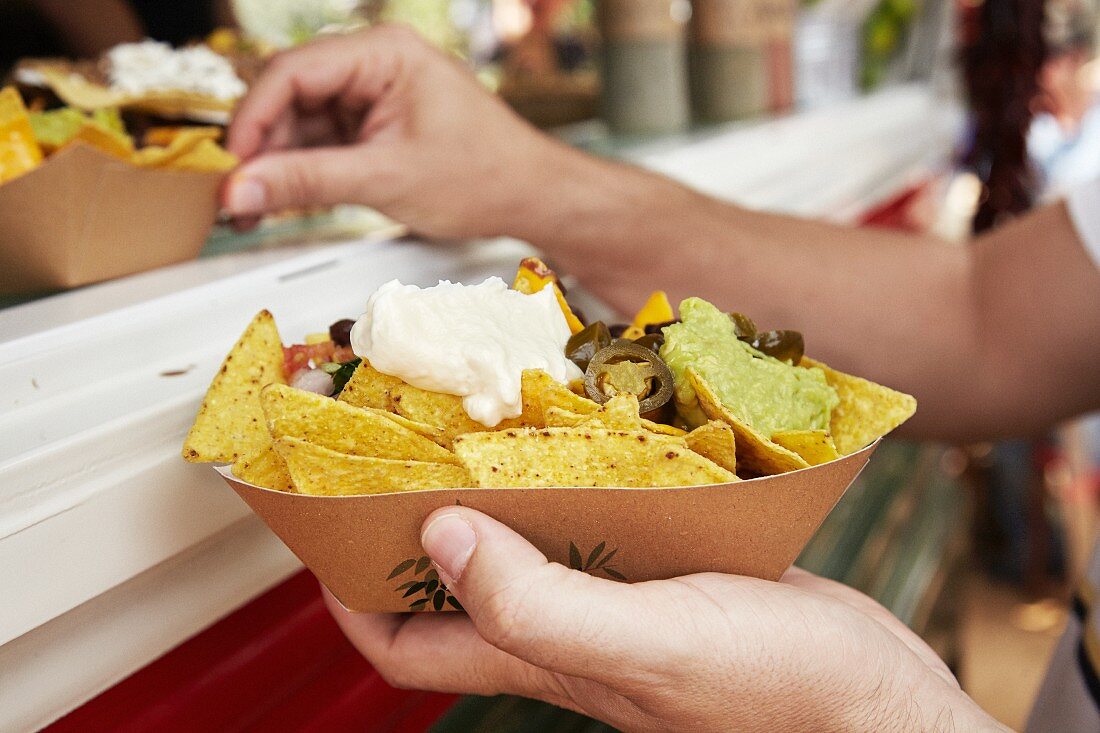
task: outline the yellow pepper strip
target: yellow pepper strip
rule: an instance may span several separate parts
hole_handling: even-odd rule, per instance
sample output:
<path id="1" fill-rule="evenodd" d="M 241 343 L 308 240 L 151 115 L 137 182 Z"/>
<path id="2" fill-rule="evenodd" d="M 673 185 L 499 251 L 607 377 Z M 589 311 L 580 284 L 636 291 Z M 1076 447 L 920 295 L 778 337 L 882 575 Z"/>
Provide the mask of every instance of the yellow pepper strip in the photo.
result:
<path id="1" fill-rule="evenodd" d="M 552 285 L 556 298 L 572 334 L 582 331 L 584 326 L 573 313 L 558 285 L 556 274 L 540 260 L 536 258 L 527 258 L 522 261 L 516 275 L 513 285 L 513 289 L 525 294 L 533 294 L 539 292 L 548 284 Z"/>
<path id="2" fill-rule="evenodd" d="M 645 326 L 665 323 L 676 319 L 671 305 L 665 292 L 659 290 L 652 293 L 634 318 L 632 326 L 644 332 Z"/>

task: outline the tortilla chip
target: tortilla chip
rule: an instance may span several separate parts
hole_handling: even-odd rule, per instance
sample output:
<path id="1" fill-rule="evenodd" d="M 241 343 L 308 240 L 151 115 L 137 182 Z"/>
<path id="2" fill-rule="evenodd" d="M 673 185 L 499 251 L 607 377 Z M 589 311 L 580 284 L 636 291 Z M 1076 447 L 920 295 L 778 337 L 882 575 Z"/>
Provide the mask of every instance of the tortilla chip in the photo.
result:
<path id="1" fill-rule="evenodd" d="M 85 121 L 77 130 L 75 134 L 66 142 L 65 146 L 80 142 L 91 146 L 109 155 L 125 160 L 131 160 L 134 151 L 133 140 L 127 135 L 122 135 L 102 127 L 91 121 Z"/>
<path id="2" fill-rule="evenodd" d="M 732 428 L 724 422 L 716 421 L 710 421 L 687 434 L 685 438 L 688 448 L 710 460 L 730 472 L 736 472 L 736 441 L 735 434 Z"/>
<path id="3" fill-rule="evenodd" d="M 143 167 L 162 168 L 172 166 L 179 159 L 195 150 L 202 143 L 211 141 L 201 132 L 201 128 L 196 131 L 186 130 L 177 135 L 167 147 L 148 146 L 134 152 L 131 159 L 134 164 Z"/>
<path id="4" fill-rule="evenodd" d="M 600 427 L 598 419 L 593 416 L 575 413 L 556 407 L 551 407 L 546 411 L 545 427 L 582 427 L 586 426 L 595 427 Z"/>
<path id="5" fill-rule="evenodd" d="M 541 487 L 653 487 L 686 486 L 731 482 L 737 480 L 735 475 L 688 449 L 684 440 L 640 431 L 615 431 L 597 428 L 564 428 L 521 428 L 463 435 L 455 441 L 455 452 L 478 486 L 485 488 Z"/>
<path id="6" fill-rule="evenodd" d="M 778 432 L 772 435 L 771 441 L 798 454 L 812 466 L 829 462 L 840 457 L 836 447 L 829 433 L 823 430 L 789 430 Z"/>
<path id="7" fill-rule="evenodd" d="M 685 437 L 689 432 L 681 428 L 663 423 L 655 422 L 642 418 L 641 423 L 643 428 L 651 432 L 663 435 L 678 437 Z"/>
<path id="8" fill-rule="evenodd" d="M 9 86 L 0 90 L 0 183 L 10 180 L 26 173 L 38 166 L 44 157 L 37 141 L 21 96 L 15 88 Z"/>
<path id="9" fill-rule="evenodd" d="M 427 391 L 402 383 L 390 389 L 391 409 L 398 414 L 411 420 L 431 425 L 442 430 L 445 440 L 452 441 L 458 436 L 466 433 L 490 430 L 490 428 L 470 418 L 462 405 L 462 398 L 454 395 Z"/>
<path id="10" fill-rule="evenodd" d="M 586 427 L 603 428 L 620 431 L 639 431 L 643 429 L 638 409 L 638 399 L 633 395 L 619 395 L 611 399 L 592 414 L 581 414 L 555 406 L 548 407 L 545 412 L 545 426 L 550 427 Z"/>
<path id="11" fill-rule="evenodd" d="M 447 437 L 443 430 L 434 426 L 412 420 L 392 412 L 370 408 L 359 408 L 371 411 L 392 421 L 402 427 L 426 438 L 450 451 L 451 442 Z"/>
<path id="12" fill-rule="evenodd" d="M 223 128 L 215 126 L 157 126 L 148 128 L 145 132 L 143 139 L 145 145 L 166 147 L 170 145 L 177 137 L 186 131 L 190 131 L 189 134 L 199 134 L 215 142 L 220 141 L 223 136 Z"/>
<path id="13" fill-rule="evenodd" d="M 168 148 L 156 146 L 147 146 L 140 149 L 136 150 L 132 156 L 131 161 L 135 166 L 142 167 L 158 167 L 163 164 L 166 164 L 169 159 L 169 155 Z"/>
<path id="14" fill-rule="evenodd" d="M 135 108 L 168 118 L 208 117 L 211 112 L 226 114 L 231 111 L 236 100 L 226 100 L 199 93 L 180 90 L 151 90 L 139 95 L 127 94 L 91 80 L 73 70 L 71 66 L 58 66 L 35 65 L 35 70 L 40 73 L 48 86 L 68 105 L 90 111 L 107 107 Z"/>
<path id="15" fill-rule="evenodd" d="M 47 85 L 67 105 L 85 110 L 91 110 L 108 107 L 121 107 L 126 100 L 126 95 L 103 85 L 91 81 L 81 75 L 63 67 L 38 66 L 34 69 L 42 76 Z"/>
<path id="16" fill-rule="evenodd" d="M 227 172 L 235 168 L 239 163 L 239 159 L 212 140 L 208 139 L 201 139 L 195 147 L 172 160 L 167 167 L 174 169 L 201 172 Z"/>
<path id="17" fill-rule="evenodd" d="M 840 372 L 805 356 L 799 366 L 821 368 L 825 374 L 827 382 L 835 389 L 840 399 L 838 406 L 831 412 L 830 433 L 840 454 L 845 456 L 863 448 L 892 431 L 911 417 L 916 409 L 916 400 L 911 396 L 867 380 Z"/>
<path id="18" fill-rule="evenodd" d="M 183 446 L 182 455 L 189 462 L 233 462 L 244 456 L 254 455 L 271 444 L 260 400 L 260 391 L 269 384 L 285 384 L 282 343 L 273 317 L 266 309 L 255 316 L 226 358 L 212 381 Z"/>
<path id="19" fill-rule="evenodd" d="M 338 400 L 357 407 L 366 407 L 384 410 L 390 410 L 391 402 L 389 392 L 391 388 L 405 383 L 399 378 L 385 374 L 373 368 L 367 360 L 363 359 L 350 378 L 339 395 Z"/>
<path id="20" fill-rule="evenodd" d="M 374 494 L 442 488 L 458 488 L 471 486 L 471 480 L 465 469 L 458 465 L 416 461 L 405 461 L 346 455 L 299 439 L 286 437 L 275 440 L 275 449 L 284 459 L 294 483 L 300 493 L 327 496 Z"/>
<path id="21" fill-rule="evenodd" d="M 629 415 L 621 416 L 608 415 L 600 411 L 588 415 L 576 413 L 554 406 L 547 409 L 544 423 L 544 427 L 601 427 L 620 430 L 642 430 L 661 435 L 680 437 L 687 435 L 687 431 L 670 425 L 654 422 L 644 418 L 633 419 Z M 636 399 L 631 395 L 622 395 L 612 399 L 608 404 L 617 399 L 633 399 L 636 405 Z"/>
<path id="22" fill-rule="evenodd" d="M 278 439 L 286 437 L 297 438 L 344 454 L 399 460 L 411 460 L 441 463 L 458 463 L 453 454 L 430 440 L 398 424 L 379 411 L 354 407 L 325 396 L 274 383 L 263 390 L 261 400 L 268 427 L 273 438 Z"/>
<path id="23" fill-rule="evenodd" d="M 140 110 L 168 119 L 193 119 L 206 122 L 228 122 L 229 115 L 233 110 L 236 100 L 222 99 L 197 92 L 182 90 L 149 90 L 140 95 L 128 95 L 123 106 Z"/>
<path id="24" fill-rule="evenodd" d="M 523 422 L 529 426 L 540 427 L 546 425 L 547 411 L 553 406 L 572 413 L 588 415 L 597 412 L 600 406 L 592 400 L 574 393 L 568 387 L 556 381 L 547 373 L 541 370 L 525 370 L 522 375 Z"/>
<path id="25" fill-rule="evenodd" d="M 619 430 L 636 431 L 641 429 L 641 418 L 639 412 L 639 402 L 636 396 L 632 394 L 614 396 L 601 406 L 599 411 L 593 415 L 601 421 L 604 427 L 613 430 Z"/>
<path id="26" fill-rule="evenodd" d="M 258 453 L 240 460 L 233 465 L 233 474 L 238 478 L 251 484 L 265 488 L 291 493 L 296 493 L 296 489 L 292 481 L 284 460 L 277 454 L 272 446 L 264 448 Z"/>
<path id="27" fill-rule="evenodd" d="M 748 425 L 737 419 L 719 400 L 713 390 L 694 370 L 689 368 L 685 371 L 689 382 L 696 394 L 701 409 L 708 419 L 724 422 L 731 427 L 735 435 L 737 454 L 737 465 L 740 470 L 758 475 L 773 475 L 809 467 L 809 464 L 799 455 L 772 442 Z"/>

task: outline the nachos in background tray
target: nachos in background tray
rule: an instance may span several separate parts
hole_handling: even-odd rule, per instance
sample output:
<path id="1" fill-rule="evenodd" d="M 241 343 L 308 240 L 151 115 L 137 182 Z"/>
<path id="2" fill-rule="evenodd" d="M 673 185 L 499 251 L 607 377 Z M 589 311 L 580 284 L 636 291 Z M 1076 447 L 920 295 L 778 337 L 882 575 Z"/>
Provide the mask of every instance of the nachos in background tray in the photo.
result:
<path id="1" fill-rule="evenodd" d="M 35 169 L 52 155 L 70 146 L 82 144 L 137 167 L 205 172 L 227 172 L 238 165 L 238 159 L 220 146 L 221 129 L 216 127 L 184 127 L 155 129 L 145 136 L 159 143 L 138 148 L 133 137 L 128 132 L 117 108 L 105 108 L 87 112 L 71 107 L 29 112 L 15 87 L 5 87 L 0 92 L 0 183 L 18 177 Z"/>
<path id="2" fill-rule="evenodd" d="M 388 283 L 372 296 L 362 319 L 341 321 L 302 344 L 283 347 L 270 312 L 258 314 L 227 357 L 209 389 L 182 451 L 191 462 L 230 462 L 236 477 L 265 488 L 319 495 L 377 494 L 438 488 L 591 487 L 647 488 L 722 484 L 809 468 L 861 450 L 905 421 L 916 410 L 913 397 L 837 371 L 804 356 L 802 335 L 792 331 L 760 331 L 749 318 L 693 297 L 682 302 L 677 316 L 663 292 L 655 292 L 630 324 L 583 323 L 569 306 L 561 282 L 543 262 L 524 259 L 511 289 L 495 278 L 473 287 L 443 282 L 433 289 Z"/>
<path id="3" fill-rule="evenodd" d="M 206 42 L 178 48 L 152 40 L 116 45 L 99 58 L 74 61 L 66 59 L 23 59 L 16 67 L 13 78 L 26 89 L 47 89 L 67 106 L 90 112 L 108 108 L 134 110 L 170 119 L 225 124 L 235 106 L 259 71 L 271 50 L 247 41 L 223 28 L 212 34 Z"/>

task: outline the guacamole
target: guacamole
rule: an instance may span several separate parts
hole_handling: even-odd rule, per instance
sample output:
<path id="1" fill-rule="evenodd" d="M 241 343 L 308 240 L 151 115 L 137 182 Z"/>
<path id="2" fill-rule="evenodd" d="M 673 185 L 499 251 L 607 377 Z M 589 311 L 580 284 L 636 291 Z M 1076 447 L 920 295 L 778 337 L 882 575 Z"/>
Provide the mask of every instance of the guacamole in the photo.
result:
<path id="1" fill-rule="evenodd" d="M 682 416 L 694 427 L 707 422 L 685 373 L 689 366 L 712 387 L 720 400 L 739 419 L 767 437 L 784 430 L 828 429 L 832 411 L 839 401 L 836 391 L 827 383 L 824 372 L 818 368 L 801 368 L 765 355 L 737 338 L 733 323 L 729 316 L 708 302 L 698 298 L 689 298 L 680 304 L 681 322 L 663 328 L 664 342 L 659 354 L 673 372 L 677 405 Z"/>
<path id="2" fill-rule="evenodd" d="M 126 136 L 124 124 L 116 109 L 97 109 L 90 116 L 75 108 L 65 107 L 54 110 L 30 113 L 29 119 L 36 138 L 40 143 L 51 149 L 60 148 L 72 139 L 86 123 L 94 124 L 106 132 L 121 136 Z"/>

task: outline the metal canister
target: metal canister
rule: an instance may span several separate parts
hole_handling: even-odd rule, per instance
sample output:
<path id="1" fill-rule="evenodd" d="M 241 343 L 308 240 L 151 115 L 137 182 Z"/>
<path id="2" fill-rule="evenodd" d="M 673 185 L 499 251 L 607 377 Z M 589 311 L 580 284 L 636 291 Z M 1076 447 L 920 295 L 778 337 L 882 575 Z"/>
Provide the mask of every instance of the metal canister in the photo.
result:
<path id="1" fill-rule="evenodd" d="M 795 5 L 791 0 L 694 0 L 690 30 L 689 65 L 692 111 L 697 121 L 713 123 L 739 119 L 789 107 L 791 94 L 790 41 Z"/>
<path id="2" fill-rule="evenodd" d="M 603 114 L 612 131 L 619 134 L 645 135 L 682 131 L 690 122 L 686 61 L 686 22 L 690 14 L 690 5 L 684 0 L 597 0 L 598 22 L 603 41 L 601 65 Z"/>

